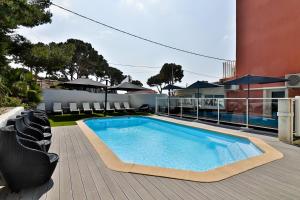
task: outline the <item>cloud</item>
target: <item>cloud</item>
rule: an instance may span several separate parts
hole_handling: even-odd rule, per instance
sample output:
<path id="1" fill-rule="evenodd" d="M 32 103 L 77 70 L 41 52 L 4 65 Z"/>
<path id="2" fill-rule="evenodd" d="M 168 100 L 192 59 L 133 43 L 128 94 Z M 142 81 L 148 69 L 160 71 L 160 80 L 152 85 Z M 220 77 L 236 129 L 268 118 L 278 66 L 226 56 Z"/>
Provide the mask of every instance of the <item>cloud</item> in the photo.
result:
<path id="1" fill-rule="evenodd" d="M 52 5 L 50 8 L 50 10 L 53 14 L 54 16 L 58 16 L 68 18 L 71 16 L 71 13 L 65 11 L 57 7 Z M 68 8 L 66 9 L 70 9 L 72 8 L 71 4 L 72 6 L 71 0 L 61 0 L 59 1 L 57 0 L 52 2 L 63 7 Z"/>
<path id="2" fill-rule="evenodd" d="M 147 7 L 148 6 L 153 5 L 159 2 L 161 0 L 121 0 L 121 3 L 124 5 L 134 8 L 139 11 L 144 11 Z"/>
<path id="3" fill-rule="evenodd" d="M 230 38 L 229 35 L 227 35 L 227 34 L 223 36 L 223 40 L 228 40 Z"/>

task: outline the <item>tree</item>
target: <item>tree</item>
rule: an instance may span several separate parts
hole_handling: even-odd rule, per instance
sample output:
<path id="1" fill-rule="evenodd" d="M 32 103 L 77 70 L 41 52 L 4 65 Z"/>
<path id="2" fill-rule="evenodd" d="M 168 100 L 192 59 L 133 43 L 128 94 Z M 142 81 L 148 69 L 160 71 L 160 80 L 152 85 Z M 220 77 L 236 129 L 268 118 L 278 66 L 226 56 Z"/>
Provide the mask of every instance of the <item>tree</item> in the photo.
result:
<path id="1" fill-rule="evenodd" d="M 163 85 L 169 84 L 173 84 L 177 82 L 181 82 L 182 79 L 184 75 L 181 64 L 180 66 L 174 63 L 165 63 L 160 71 L 160 73 L 156 75 L 149 78 L 147 82 L 147 83 L 150 87 L 154 87 L 156 86 L 159 92 L 162 93 L 162 89 Z"/>
<path id="2" fill-rule="evenodd" d="M 48 10 L 50 4 L 50 0 L 36 0 L 32 1 L 24 0 L 1 0 L 0 3 L 0 46 L 0 71 L 5 68 L 7 69 L 8 62 L 7 57 L 12 52 L 9 52 L 10 46 L 14 43 L 13 39 L 13 30 L 19 27 L 19 26 L 32 27 L 51 22 L 51 14 Z"/>
<path id="3" fill-rule="evenodd" d="M 183 73 L 182 66 L 174 63 L 165 63 L 160 71 L 160 76 L 162 80 L 165 84 L 173 84 L 177 82 L 181 82 L 182 79 L 184 75 Z"/>
<path id="4" fill-rule="evenodd" d="M 160 76 L 160 74 L 158 74 L 156 75 L 151 77 L 147 80 L 147 84 L 151 87 L 157 87 L 158 90 L 161 95 L 162 91 L 162 86 L 163 82 Z"/>
<path id="5" fill-rule="evenodd" d="M 138 80 L 132 80 L 131 83 L 141 87 L 143 86 L 143 83 Z"/>
<path id="6" fill-rule="evenodd" d="M 108 75 L 109 79 L 110 78 L 111 85 L 117 85 L 121 83 L 124 78 L 127 77 L 123 75 L 123 72 L 116 68 L 112 67 L 108 67 L 107 70 L 106 72 L 105 70 L 105 74 Z"/>
<path id="7" fill-rule="evenodd" d="M 53 43 L 47 44 L 42 43 L 32 44 L 27 42 L 23 42 L 23 43 L 19 45 L 15 45 L 19 50 L 14 52 L 16 52 L 15 56 L 17 61 L 29 67 L 30 71 L 35 74 L 36 78 L 39 72 L 47 72 L 46 76 L 49 75 L 53 76 L 59 71 L 63 72 L 66 66 L 71 62 L 73 54 L 75 49 L 74 45 L 65 43 L 57 43 L 51 42 Z"/>
<path id="8" fill-rule="evenodd" d="M 94 75 L 98 78 L 100 78 L 104 76 L 104 71 L 106 70 L 104 69 L 108 67 L 107 61 L 103 58 L 103 56 L 98 54 L 98 52 L 94 49 L 90 43 L 87 43 L 80 40 L 74 39 L 69 39 L 68 38 L 67 43 L 72 44 L 75 46 L 75 51 L 70 64 L 66 68 L 72 80 L 74 79 L 74 75 L 77 74 L 77 78 L 81 77 L 79 76 L 84 76 L 88 77 L 90 75 Z"/>

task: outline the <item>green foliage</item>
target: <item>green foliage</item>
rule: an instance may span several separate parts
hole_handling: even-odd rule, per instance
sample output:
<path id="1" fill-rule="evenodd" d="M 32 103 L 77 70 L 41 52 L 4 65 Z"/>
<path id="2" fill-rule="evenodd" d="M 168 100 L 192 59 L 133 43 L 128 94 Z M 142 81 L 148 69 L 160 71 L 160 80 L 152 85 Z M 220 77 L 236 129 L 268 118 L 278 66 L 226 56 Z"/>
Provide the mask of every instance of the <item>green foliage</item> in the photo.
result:
<path id="1" fill-rule="evenodd" d="M 151 77 L 147 80 L 147 84 L 151 87 L 157 87 L 158 90 L 160 94 L 161 92 L 162 94 L 162 86 L 163 82 L 160 76 L 160 74 L 158 74 L 156 75 Z"/>
<path id="2" fill-rule="evenodd" d="M 12 94 L 12 96 L 25 98 L 27 96 L 28 86 L 26 82 L 18 81 L 14 83 L 13 84 L 11 88 Z"/>
<path id="3" fill-rule="evenodd" d="M 134 80 L 132 81 L 131 82 L 131 83 L 141 87 L 143 86 L 143 83 L 138 80 Z"/>
<path id="4" fill-rule="evenodd" d="M 0 44 L 0 74 L 3 69 L 8 67 L 8 63 L 7 56 L 10 55 L 14 55 L 14 52 L 10 52 L 11 48 L 16 50 L 16 48 L 11 47 L 14 45 L 15 41 L 14 35 L 12 34 L 14 29 L 16 29 L 20 26 L 31 27 L 51 22 L 51 14 L 48 9 L 50 5 L 50 0 L 30 0 L 32 1 L 24 0 L 0 0 Z"/>
<path id="5" fill-rule="evenodd" d="M 98 78 L 102 78 L 105 74 L 104 72 L 105 70 L 108 66 L 107 62 L 103 57 L 103 56 L 98 54 L 98 52 L 94 49 L 90 43 L 87 43 L 80 40 L 74 39 L 68 39 L 66 43 L 75 46 L 75 50 L 71 61 L 67 67 L 66 65 L 66 70 L 61 71 L 65 76 L 69 75 L 72 81 L 74 79 L 74 75 L 77 74 L 77 77 L 85 76 L 87 77 L 90 75 L 94 75 Z"/>
<path id="6" fill-rule="evenodd" d="M 2 77 L 0 75 L 0 98 L 2 98 L 7 95 L 10 94 L 10 91 L 7 86 L 6 86 L 4 81 Z"/>
<path id="7" fill-rule="evenodd" d="M 177 82 L 181 82 L 182 79 L 184 75 L 181 64 L 180 66 L 174 63 L 165 63 L 162 67 L 159 74 L 156 75 L 149 78 L 147 82 L 147 84 L 151 87 L 152 87 L 156 86 L 159 92 L 162 93 L 162 85 L 165 84 L 173 84 Z"/>
<path id="8" fill-rule="evenodd" d="M 126 76 L 123 75 L 123 72 L 118 69 L 112 67 L 108 67 L 106 71 L 105 72 L 106 76 L 107 74 L 110 79 L 111 85 L 116 85 L 122 82 Z"/>
<path id="9" fill-rule="evenodd" d="M 9 32 L 13 29 L 15 29 L 19 26 L 32 27 L 46 23 L 51 22 L 51 13 L 47 9 L 50 5 L 50 0 L 30 0 L 32 1 L 24 0 L 1 0 L 0 3 L 1 10 L 0 13 L 0 27 L 3 32 Z"/>
<path id="10" fill-rule="evenodd" d="M 20 99 L 15 97 L 2 96 L 4 97 L 0 98 L 0 107 L 11 107 L 22 106 L 22 103 Z"/>
<path id="11" fill-rule="evenodd" d="M 183 72 L 182 67 L 181 65 L 177 65 L 174 63 L 165 63 L 160 71 L 160 77 L 165 84 L 174 84 L 176 82 L 181 82 L 182 79 L 184 75 Z"/>
<path id="12" fill-rule="evenodd" d="M 37 91 L 33 90 L 28 90 L 27 93 L 27 98 L 29 102 L 39 103 L 41 100 L 41 96 Z"/>

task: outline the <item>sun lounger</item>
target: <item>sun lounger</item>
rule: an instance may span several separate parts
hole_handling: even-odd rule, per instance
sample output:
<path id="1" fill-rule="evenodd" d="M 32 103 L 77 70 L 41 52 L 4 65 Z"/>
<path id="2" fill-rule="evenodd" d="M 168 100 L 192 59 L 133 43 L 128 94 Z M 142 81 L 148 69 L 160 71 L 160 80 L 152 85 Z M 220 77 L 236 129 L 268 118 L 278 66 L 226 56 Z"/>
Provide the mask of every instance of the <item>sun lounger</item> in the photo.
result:
<path id="1" fill-rule="evenodd" d="M 63 115 L 63 111 L 62 108 L 61 103 L 54 103 L 53 106 L 53 112 L 55 113 L 59 113 Z"/>
<path id="2" fill-rule="evenodd" d="M 94 102 L 93 105 L 94 111 L 97 112 L 103 112 L 104 110 L 105 109 L 101 108 L 101 106 L 99 102 Z"/>
<path id="3" fill-rule="evenodd" d="M 119 103 L 120 102 L 114 102 L 114 106 L 116 111 L 125 111 L 125 110 L 123 107 L 122 109 Z"/>
<path id="4" fill-rule="evenodd" d="M 110 107 L 110 103 L 108 102 L 107 101 L 106 107 L 106 111 L 109 112 L 114 112 L 115 110 L 114 109 Z"/>
<path id="5" fill-rule="evenodd" d="M 36 109 L 42 111 L 46 112 L 44 111 L 46 111 L 45 104 L 46 103 L 42 103 L 38 104 L 38 105 Z"/>
<path id="6" fill-rule="evenodd" d="M 13 126 L 8 126 L 0 129 L 0 169 L 4 179 L 10 189 L 14 192 L 18 192 L 23 189 L 28 188 L 39 186 L 49 181 L 56 167 L 59 157 L 57 154 L 52 153 L 48 153 L 38 150 L 34 143 L 29 142 L 28 140 L 22 141 L 17 137 L 17 133 Z"/>
<path id="7" fill-rule="evenodd" d="M 69 103 L 69 108 L 71 113 L 76 113 L 80 114 L 80 110 L 78 108 L 76 103 Z"/>
<path id="8" fill-rule="evenodd" d="M 81 105 L 83 105 L 83 112 L 86 113 L 93 113 L 93 111 L 90 107 L 89 103 L 85 102 Z"/>
<path id="9" fill-rule="evenodd" d="M 124 102 L 123 104 L 125 108 L 126 111 L 135 111 L 135 109 L 130 107 L 129 103 L 128 102 Z"/>

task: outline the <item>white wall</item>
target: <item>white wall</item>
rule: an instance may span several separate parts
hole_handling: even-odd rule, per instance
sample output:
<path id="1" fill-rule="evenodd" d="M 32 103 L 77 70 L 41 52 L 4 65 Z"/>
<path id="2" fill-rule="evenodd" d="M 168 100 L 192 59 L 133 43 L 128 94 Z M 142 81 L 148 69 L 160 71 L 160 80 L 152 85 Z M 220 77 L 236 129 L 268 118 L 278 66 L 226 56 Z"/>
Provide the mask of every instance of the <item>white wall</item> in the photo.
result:
<path id="1" fill-rule="evenodd" d="M 25 110 L 24 109 L 23 107 L 16 107 L 12 109 L 5 113 L 1 115 L 0 116 L 0 127 L 2 127 L 6 126 L 7 121 L 8 119 L 12 119 L 16 117 L 16 116 L 21 114 L 21 112 Z"/>
<path id="2" fill-rule="evenodd" d="M 207 95 L 222 95 L 226 96 L 225 92 L 224 87 L 215 87 L 213 88 L 201 88 L 199 89 L 199 93 L 200 93 L 202 98 L 204 98 L 206 94 Z M 176 90 L 176 96 L 185 97 L 195 97 L 194 95 L 198 93 L 198 89 L 182 89 L 180 90 Z"/>
<path id="3" fill-rule="evenodd" d="M 132 107 L 138 108 L 139 107 L 144 104 L 149 104 L 150 106 L 155 108 L 156 101 L 156 97 L 167 97 L 167 95 L 163 94 L 129 94 L 129 101 Z"/>
<path id="4" fill-rule="evenodd" d="M 52 89 L 44 89 L 43 92 L 43 102 L 45 102 L 46 106 L 46 110 L 51 111 L 53 106 L 54 101 L 55 102 L 61 102 L 63 107 L 68 108 L 70 102 L 74 102 L 81 106 L 83 102 L 87 102 L 91 103 L 96 102 L 104 102 L 105 94 L 103 93 L 93 93 L 85 91 L 72 90 Z M 143 104 L 148 104 L 152 106 L 153 107 L 155 107 L 155 101 L 156 97 L 162 97 L 167 95 L 151 94 L 108 94 L 108 102 L 129 102 L 132 107 L 137 108 Z"/>

